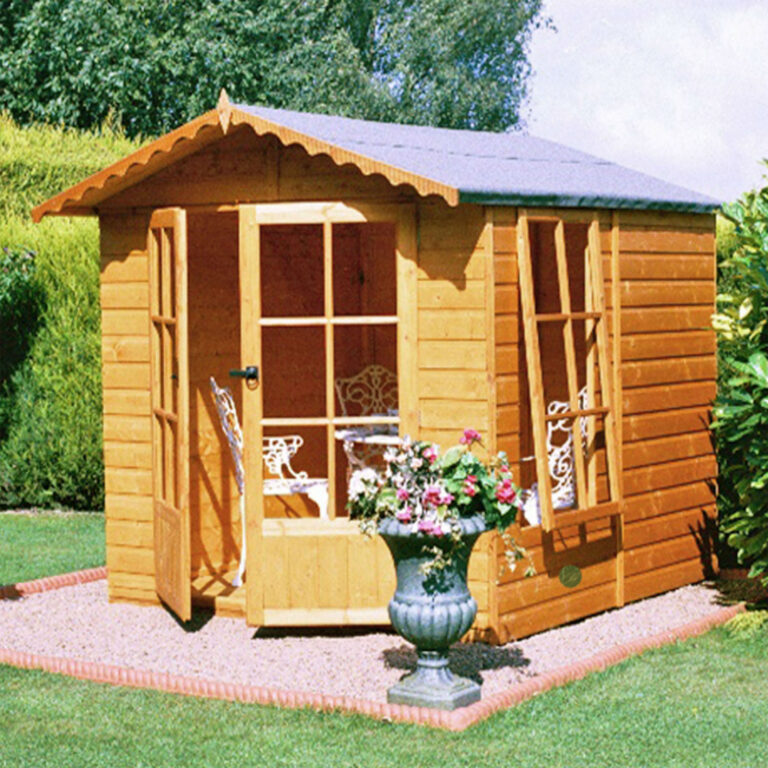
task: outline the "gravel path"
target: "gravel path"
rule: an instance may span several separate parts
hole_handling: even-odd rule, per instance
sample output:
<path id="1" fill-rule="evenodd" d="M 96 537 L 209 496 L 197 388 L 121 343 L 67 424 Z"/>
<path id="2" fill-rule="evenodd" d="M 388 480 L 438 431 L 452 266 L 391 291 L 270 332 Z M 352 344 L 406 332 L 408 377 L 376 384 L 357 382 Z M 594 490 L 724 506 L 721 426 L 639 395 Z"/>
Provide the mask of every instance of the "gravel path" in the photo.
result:
<path id="1" fill-rule="evenodd" d="M 217 680 L 385 701 L 386 689 L 416 665 L 412 647 L 393 633 L 360 631 L 294 632 L 256 632 L 241 620 L 197 614 L 193 629 L 185 629 L 163 608 L 108 603 L 105 580 L 25 597 L 20 600 L 0 601 L 0 648 L 125 666 Z M 477 644 L 458 644 L 452 649 L 451 667 L 456 672 L 482 681 L 484 695 L 491 695 L 523 679 L 590 656 L 618 644 L 655 634 L 719 611 L 716 589 L 696 584 L 500 647 Z"/>

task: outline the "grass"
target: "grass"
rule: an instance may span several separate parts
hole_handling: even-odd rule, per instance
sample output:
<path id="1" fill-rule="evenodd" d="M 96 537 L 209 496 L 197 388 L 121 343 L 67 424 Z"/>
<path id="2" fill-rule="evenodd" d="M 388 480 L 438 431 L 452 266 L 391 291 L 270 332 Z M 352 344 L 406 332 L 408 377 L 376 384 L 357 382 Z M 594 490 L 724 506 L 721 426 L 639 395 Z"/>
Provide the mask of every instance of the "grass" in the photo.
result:
<path id="1" fill-rule="evenodd" d="M 327 715 L 181 697 L 149 691 L 137 691 L 87 683 L 44 673 L 0 667 L 0 720 L 3 724 L 0 766 L 132 766 L 292 766 L 376 767 L 381 766 L 514 766 L 518 768 L 628 767 L 635 768 L 752 767 L 765 764 L 768 736 L 764 718 L 768 695 L 764 682 L 768 673 L 768 631 L 741 640 L 720 629 L 693 640 L 644 654 L 611 669 L 543 695 L 459 734 L 375 722 L 358 716 Z"/>
<path id="2" fill-rule="evenodd" d="M 0 513 L 0 585 L 14 583 L 102 565 L 105 561 L 104 515 L 95 513 L 45 513 L 23 514 Z M 0 645 L 2 633 L 0 628 Z"/>

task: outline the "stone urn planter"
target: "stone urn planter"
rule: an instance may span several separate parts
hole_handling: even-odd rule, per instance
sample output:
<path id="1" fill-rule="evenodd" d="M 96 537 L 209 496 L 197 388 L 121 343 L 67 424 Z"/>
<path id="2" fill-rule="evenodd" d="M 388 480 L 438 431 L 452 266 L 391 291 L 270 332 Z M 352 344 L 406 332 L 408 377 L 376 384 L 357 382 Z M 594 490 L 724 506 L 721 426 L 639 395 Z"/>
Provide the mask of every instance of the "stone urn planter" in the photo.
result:
<path id="1" fill-rule="evenodd" d="M 387 702 L 449 710 L 466 706 L 480 700 L 481 686 L 471 680 L 453 675 L 448 666 L 448 649 L 469 630 L 477 611 L 477 604 L 467 588 L 467 571 L 470 554 L 477 539 L 487 528 L 484 516 L 478 514 L 459 519 L 463 543 L 460 549 L 452 554 L 450 565 L 425 575 L 421 567 L 435 558 L 427 549 L 437 546 L 446 552 L 452 544 L 448 538 L 414 533 L 411 526 L 403 524 L 391 517 L 380 521 L 378 530 L 390 550 L 396 567 L 397 587 L 389 606 L 389 615 L 394 628 L 402 637 L 416 646 L 418 656 L 417 669 L 388 690 Z"/>

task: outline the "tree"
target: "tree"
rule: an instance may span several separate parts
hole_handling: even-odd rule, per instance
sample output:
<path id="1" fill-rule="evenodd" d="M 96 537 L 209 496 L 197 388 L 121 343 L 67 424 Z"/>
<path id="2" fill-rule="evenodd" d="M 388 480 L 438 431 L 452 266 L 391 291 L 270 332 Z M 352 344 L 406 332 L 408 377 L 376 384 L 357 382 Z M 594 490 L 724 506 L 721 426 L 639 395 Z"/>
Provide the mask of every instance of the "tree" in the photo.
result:
<path id="1" fill-rule="evenodd" d="M 503 131 L 519 124 L 530 72 L 528 45 L 532 30 L 548 21 L 541 16 L 542 0 L 238 0 L 37 0 L 33 3 L 12 1 L 0 21 L 0 104 L 21 122 L 44 121 L 85 128 L 99 125 L 110 113 L 119 119 L 129 136 L 160 134 L 210 108 L 223 85 L 233 101 L 394 121 Z"/>
<path id="2" fill-rule="evenodd" d="M 724 215 L 734 226 L 730 239 L 731 253 L 721 262 L 717 300 L 718 312 L 714 317 L 714 327 L 718 331 L 719 383 L 713 427 L 716 438 L 721 477 L 719 505 L 722 537 L 737 551 L 738 561 L 751 566 L 751 576 L 761 575 L 768 585 L 768 267 L 768 186 L 759 190 L 747 193 L 737 202 L 723 207 Z"/>

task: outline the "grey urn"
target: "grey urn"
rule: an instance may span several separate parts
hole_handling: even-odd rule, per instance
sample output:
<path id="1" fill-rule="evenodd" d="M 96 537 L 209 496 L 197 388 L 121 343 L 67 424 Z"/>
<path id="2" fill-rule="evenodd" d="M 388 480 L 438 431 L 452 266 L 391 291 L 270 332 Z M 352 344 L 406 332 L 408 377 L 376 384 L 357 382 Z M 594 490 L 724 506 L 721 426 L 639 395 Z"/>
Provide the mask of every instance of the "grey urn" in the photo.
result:
<path id="1" fill-rule="evenodd" d="M 467 571 L 470 554 L 477 539 L 488 528 L 481 514 L 461 519 L 462 546 L 453 556 L 451 565 L 426 576 L 420 568 L 434 557 L 427 549 L 437 547 L 446 550 L 452 545 L 449 538 L 414 533 L 409 525 L 405 525 L 391 517 L 380 522 L 379 532 L 390 550 L 396 567 L 397 587 L 389 606 L 389 616 L 396 631 L 416 647 L 418 655 L 416 671 L 402 679 L 388 691 L 387 702 L 452 710 L 480 700 L 480 686 L 473 681 L 453 675 L 448 666 L 448 653 L 450 646 L 461 638 L 470 628 L 477 612 L 477 604 L 467 587 Z"/>

